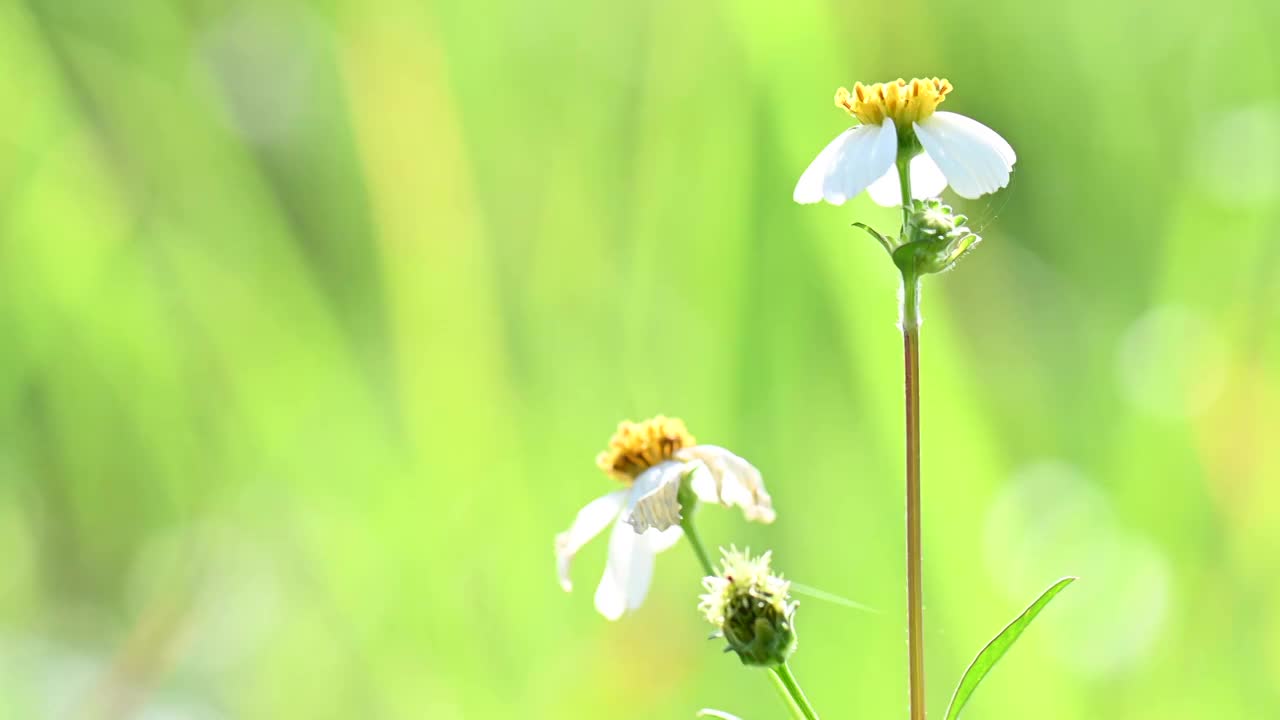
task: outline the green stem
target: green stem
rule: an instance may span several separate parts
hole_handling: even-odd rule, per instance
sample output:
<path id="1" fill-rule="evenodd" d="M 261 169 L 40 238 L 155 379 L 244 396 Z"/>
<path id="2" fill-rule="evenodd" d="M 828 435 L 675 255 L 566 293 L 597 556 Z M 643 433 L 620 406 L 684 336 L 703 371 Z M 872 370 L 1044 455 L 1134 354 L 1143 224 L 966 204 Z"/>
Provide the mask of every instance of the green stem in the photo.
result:
<path id="1" fill-rule="evenodd" d="M 905 393 L 906 485 L 908 626 L 910 714 L 911 720 L 925 720 L 925 682 L 922 592 L 920 430 L 919 333 L 920 277 L 913 270 L 903 270 L 903 284 L 902 329 L 904 340 Z"/>
<path id="2" fill-rule="evenodd" d="M 701 565 L 705 576 L 710 576 L 716 574 L 713 564 L 695 528 L 692 517 L 694 507 L 682 505 L 682 512 L 681 527 Z"/>
<path id="3" fill-rule="evenodd" d="M 805 720 L 804 712 L 797 703 L 789 688 L 783 680 L 780 674 L 771 668 L 768 675 L 772 680 L 775 687 L 790 711 L 792 717 L 796 720 Z"/>
<path id="4" fill-rule="evenodd" d="M 779 685 L 785 692 L 792 706 L 793 714 L 798 710 L 797 718 L 805 720 L 818 720 L 818 715 L 811 705 L 792 673 L 788 664 L 784 663 L 770 670 L 777 680 Z"/>
<path id="5" fill-rule="evenodd" d="M 899 157 L 896 163 L 899 173 L 902 202 L 902 242 L 907 242 L 906 236 L 912 198 L 911 192 L 910 161 L 909 156 L 905 159 Z"/>

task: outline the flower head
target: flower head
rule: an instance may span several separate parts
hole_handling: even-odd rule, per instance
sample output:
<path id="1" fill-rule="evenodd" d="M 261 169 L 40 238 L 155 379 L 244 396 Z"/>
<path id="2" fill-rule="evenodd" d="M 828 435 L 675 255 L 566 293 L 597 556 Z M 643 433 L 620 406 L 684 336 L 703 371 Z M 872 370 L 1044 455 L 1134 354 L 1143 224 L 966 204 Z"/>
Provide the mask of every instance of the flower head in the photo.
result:
<path id="1" fill-rule="evenodd" d="M 597 456 L 596 465 L 608 475 L 631 484 L 641 473 L 658 464 L 673 457 L 676 451 L 696 444 L 695 438 L 689 433 L 682 420 L 659 415 L 642 422 L 622 421 L 608 443 L 608 447 Z"/>
<path id="2" fill-rule="evenodd" d="M 864 124 L 880 126 L 887 117 L 893 119 L 897 127 L 905 131 L 910 129 L 912 124 L 927 119 L 953 88 L 948 80 L 936 78 L 928 79 L 913 79 L 909 84 L 901 79 L 890 83 L 878 83 L 868 86 L 856 82 L 852 93 L 843 87 L 837 90 L 834 103 Z"/>
<path id="3" fill-rule="evenodd" d="M 841 133 L 819 153 L 799 179 L 792 198 L 799 203 L 813 203 L 823 200 L 838 206 L 867 189 L 875 203 L 887 206 L 902 205 L 900 182 L 896 161 L 909 159 L 913 198 L 922 199 L 937 196 L 949 185 L 960 196 L 973 199 L 1007 186 L 1017 156 L 1007 141 L 985 125 L 960 114 L 936 110 L 953 88 L 946 79 L 933 78 L 855 86 L 852 92 L 842 88 L 836 93 L 836 104 L 863 123 Z"/>
<path id="4" fill-rule="evenodd" d="M 574 556 L 586 543 L 612 524 L 608 562 L 594 598 L 597 611 L 611 620 L 639 607 L 646 595 L 651 579 L 655 555 L 675 544 L 682 535 L 681 523 L 685 509 L 681 496 L 741 508 L 748 520 L 771 523 L 775 515 L 758 470 L 744 459 L 723 448 L 711 445 L 697 445 L 681 420 L 660 415 L 641 422 L 623 421 L 597 460 L 598 468 L 627 486 L 596 499 L 581 509 L 571 527 L 557 536 L 555 544 L 560 584 L 567 591 L 571 590 L 570 567 Z"/>
<path id="5" fill-rule="evenodd" d="M 771 551 L 754 559 L 748 553 L 731 548 L 723 551 L 722 569 L 719 574 L 704 578 L 703 584 L 707 592 L 701 596 L 699 607 L 709 622 L 718 628 L 732 650 L 737 653 L 744 664 L 771 667 L 783 664 L 795 650 L 797 642 L 794 624 L 794 616 L 797 604 L 789 598 L 790 583 L 771 571 Z"/>

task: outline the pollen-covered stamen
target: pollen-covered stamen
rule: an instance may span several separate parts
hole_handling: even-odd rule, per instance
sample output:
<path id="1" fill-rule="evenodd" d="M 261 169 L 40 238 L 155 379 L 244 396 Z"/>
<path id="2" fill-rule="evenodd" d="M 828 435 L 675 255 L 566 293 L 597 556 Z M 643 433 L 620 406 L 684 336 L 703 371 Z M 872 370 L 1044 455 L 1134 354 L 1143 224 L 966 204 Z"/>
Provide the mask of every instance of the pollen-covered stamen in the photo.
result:
<path id="1" fill-rule="evenodd" d="M 865 124 L 881 125 L 886 117 L 892 118 L 899 129 L 906 130 L 915 122 L 919 122 L 931 116 L 953 88 L 948 80 L 936 78 L 914 79 L 908 83 L 902 79 L 887 83 L 876 83 L 868 86 L 855 82 L 853 93 L 842 87 L 836 93 L 835 104 Z"/>
<path id="2" fill-rule="evenodd" d="M 608 474 L 625 482 L 631 482 L 647 469 L 672 458 L 678 449 L 695 446 L 696 441 L 686 428 L 682 419 L 659 416 L 637 423 L 628 421 L 621 422 L 610 440 L 608 448 L 597 456 L 597 465 Z"/>

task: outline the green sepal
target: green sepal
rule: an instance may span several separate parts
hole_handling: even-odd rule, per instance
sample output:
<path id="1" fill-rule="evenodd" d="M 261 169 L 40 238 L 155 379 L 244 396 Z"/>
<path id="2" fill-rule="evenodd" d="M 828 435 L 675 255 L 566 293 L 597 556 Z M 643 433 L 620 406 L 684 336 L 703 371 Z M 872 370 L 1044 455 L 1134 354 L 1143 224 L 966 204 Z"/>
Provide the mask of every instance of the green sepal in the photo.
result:
<path id="1" fill-rule="evenodd" d="M 964 224 L 967 220 L 966 216 L 953 213 L 952 209 L 937 199 L 912 200 L 903 234 L 906 242 L 891 251 L 895 264 L 905 273 L 916 275 L 941 273 L 953 268 L 957 262 L 981 242 L 981 238 Z"/>
<path id="2" fill-rule="evenodd" d="M 891 255 L 894 251 L 894 243 L 892 239 L 883 235 L 865 223 L 859 222 L 853 222 L 852 226 L 862 229 L 879 242 Z"/>

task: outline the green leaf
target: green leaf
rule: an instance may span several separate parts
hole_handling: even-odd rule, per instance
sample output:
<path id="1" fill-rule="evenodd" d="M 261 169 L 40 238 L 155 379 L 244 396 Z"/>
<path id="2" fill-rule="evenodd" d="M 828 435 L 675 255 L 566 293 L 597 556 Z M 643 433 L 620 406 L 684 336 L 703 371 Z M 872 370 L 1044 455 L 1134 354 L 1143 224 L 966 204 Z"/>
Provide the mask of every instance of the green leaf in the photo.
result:
<path id="1" fill-rule="evenodd" d="M 1067 577 L 1058 581 L 1050 587 L 1033 603 L 1007 626 L 980 651 L 963 675 L 952 697 L 946 716 L 946 720 L 956 720 L 965 705 L 979 684 L 996 664 L 1001 659 L 1030 624 L 1054 597 L 1077 578 Z"/>
<path id="2" fill-rule="evenodd" d="M 877 614 L 882 612 L 869 606 L 817 588 L 792 581 L 789 588 L 795 593 L 849 608 Z"/>

